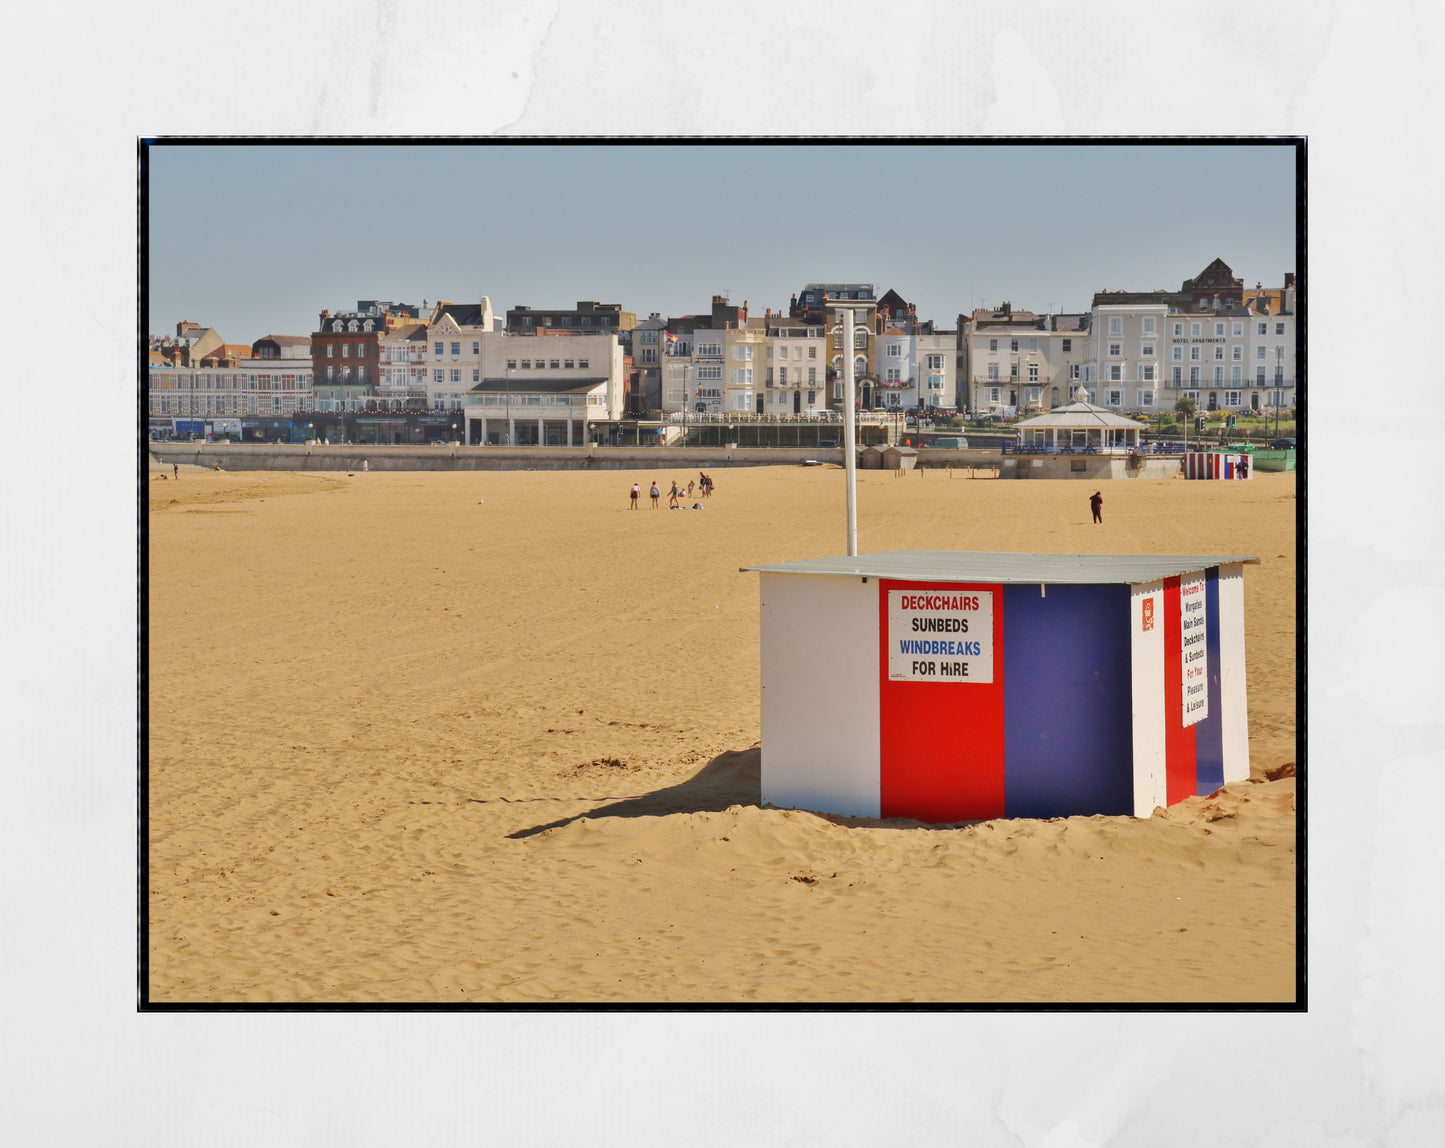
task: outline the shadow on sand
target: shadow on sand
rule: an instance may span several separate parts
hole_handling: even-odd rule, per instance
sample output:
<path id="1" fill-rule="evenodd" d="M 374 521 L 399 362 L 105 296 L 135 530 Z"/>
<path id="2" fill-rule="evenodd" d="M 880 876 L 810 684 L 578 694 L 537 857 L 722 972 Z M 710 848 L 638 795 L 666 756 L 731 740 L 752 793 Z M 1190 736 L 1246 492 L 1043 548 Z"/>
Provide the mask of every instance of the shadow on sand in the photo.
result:
<path id="1" fill-rule="evenodd" d="M 665 814 L 722 811 L 734 805 L 760 806 L 760 748 L 756 745 L 746 750 L 725 752 L 714 758 L 694 776 L 678 784 L 650 793 L 624 799 L 586 812 L 517 831 L 508 835 L 509 839 L 521 839 L 586 818 L 660 816 Z"/>

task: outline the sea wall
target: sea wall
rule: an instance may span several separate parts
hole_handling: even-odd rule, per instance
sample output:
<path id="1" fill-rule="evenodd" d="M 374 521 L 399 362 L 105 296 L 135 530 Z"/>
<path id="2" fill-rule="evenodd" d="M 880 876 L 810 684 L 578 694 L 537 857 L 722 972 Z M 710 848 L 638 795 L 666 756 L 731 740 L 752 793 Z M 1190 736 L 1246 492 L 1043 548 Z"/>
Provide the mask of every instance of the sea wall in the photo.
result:
<path id="1" fill-rule="evenodd" d="M 163 464 L 178 463 L 212 468 L 218 461 L 225 470 L 350 471 L 366 468 L 373 471 L 532 470 L 717 469 L 742 466 L 793 465 L 815 462 L 843 465 L 843 448 L 793 447 L 662 447 L 590 446 L 562 447 L 312 445 L 205 443 L 148 443 L 151 456 Z M 997 450 L 936 450 L 921 452 L 919 466 L 997 467 L 1001 456 Z"/>
<path id="2" fill-rule="evenodd" d="M 842 448 L 792 447 L 650 447 L 604 446 L 549 447 L 232 444 L 232 443 L 148 443 L 149 455 L 162 464 L 178 463 L 211 468 L 218 462 L 225 470 L 328 471 L 426 471 L 617 470 L 705 470 L 744 466 L 793 465 L 815 462 L 843 465 Z M 1145 456 L 1138 467 L 1126 456 L 1005 456 L 993 449 L 924 449 L 916 455 L 916 468 L 932 470 L 952 468 L 994 471 L 1001 478 L 1106 480 L 1166 478 L 1179 471 L 1179 458 Z"/>

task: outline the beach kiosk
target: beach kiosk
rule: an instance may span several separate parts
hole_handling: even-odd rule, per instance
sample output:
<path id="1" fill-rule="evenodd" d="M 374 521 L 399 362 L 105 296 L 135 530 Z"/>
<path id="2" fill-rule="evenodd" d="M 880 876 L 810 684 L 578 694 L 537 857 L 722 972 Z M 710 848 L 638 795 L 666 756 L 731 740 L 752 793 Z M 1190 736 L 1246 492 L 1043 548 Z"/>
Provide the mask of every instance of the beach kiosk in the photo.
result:
<path id="1" fill-rule="evenodd" d="M 1006 817 L 1040 818 L 1097 814 L 1149 816 L 1153 810 L 1249 777 L 1242 567 L 1259 559 L 1241 556 L 1077 555 L 896 551 L 744 567 L 761 575 L 761 797 L 767 804 L 839 815 L 945 823 Z"/>

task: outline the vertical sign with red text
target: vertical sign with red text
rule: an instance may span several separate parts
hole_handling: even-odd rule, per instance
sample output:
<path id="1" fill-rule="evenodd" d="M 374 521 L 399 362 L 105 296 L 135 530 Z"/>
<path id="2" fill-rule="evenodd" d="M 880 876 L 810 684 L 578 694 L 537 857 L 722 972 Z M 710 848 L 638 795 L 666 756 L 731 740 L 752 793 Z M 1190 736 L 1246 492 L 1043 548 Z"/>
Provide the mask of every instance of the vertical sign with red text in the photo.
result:
<path id="1" fill-rule="evenodd" d="M 1208 659 L 1207 636 L 1206 581 L 1202 574 L 1189 577 L 1181 577 L 1179 585 L 1182 704 L 1182 725 L 1189 727 L 1208 717 Z"/>

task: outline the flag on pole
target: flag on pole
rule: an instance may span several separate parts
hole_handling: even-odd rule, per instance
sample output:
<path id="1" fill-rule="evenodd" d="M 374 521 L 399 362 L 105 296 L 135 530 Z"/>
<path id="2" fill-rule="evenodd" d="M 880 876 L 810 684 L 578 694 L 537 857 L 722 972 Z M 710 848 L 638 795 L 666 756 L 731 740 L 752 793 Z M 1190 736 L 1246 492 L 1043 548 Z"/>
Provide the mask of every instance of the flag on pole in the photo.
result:
<path id="1" fill-rule="evenodd" d="M 677 337 L 673 334 L 669 332 L 664 332 L 665 347 L 670 351 L 675 347 L 678 341 Z"/>

